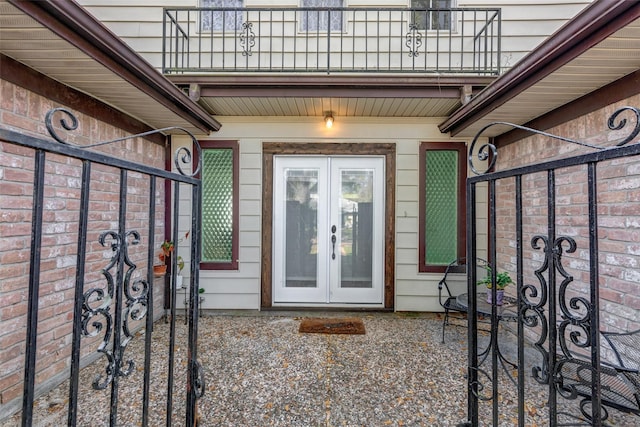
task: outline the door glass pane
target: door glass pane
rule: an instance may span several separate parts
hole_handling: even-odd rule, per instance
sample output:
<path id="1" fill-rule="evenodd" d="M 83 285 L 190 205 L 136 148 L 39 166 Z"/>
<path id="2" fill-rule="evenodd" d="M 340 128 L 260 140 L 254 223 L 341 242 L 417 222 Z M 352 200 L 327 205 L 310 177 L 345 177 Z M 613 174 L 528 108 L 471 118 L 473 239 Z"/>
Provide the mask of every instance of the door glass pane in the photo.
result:
<path id="1" fill-rule="evenodd" d="M 341 240 L 339 249 L 341 262 L 341 288 L 372 288 L 373 213 L 373 170 L 341 170 L 341 177 L 340 211 L 341 219 Z"/>
<path id="2" fill-rule="evenodd" d="M 317 232 L 318 188 L 318 170 L 310 169 L 287 169 L 285 173 L 286 186 L 285 257 L 285 287 L 317 287 Z"/>

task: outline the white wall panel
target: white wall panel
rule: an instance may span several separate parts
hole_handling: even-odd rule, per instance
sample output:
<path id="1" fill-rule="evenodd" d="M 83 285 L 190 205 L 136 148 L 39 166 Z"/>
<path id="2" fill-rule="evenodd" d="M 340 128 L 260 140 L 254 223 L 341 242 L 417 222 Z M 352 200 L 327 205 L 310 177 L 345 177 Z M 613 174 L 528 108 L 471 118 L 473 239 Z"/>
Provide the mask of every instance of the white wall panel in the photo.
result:
<path id="1" fill-rule="evenodd" d="M 213 301 L 206 302 L 204 307 L 246 308 L 259 309 L 261 273 L 261 236 L 262 160 L 261 149 L 263 142 L 271 141 L 290 142 L 322 141 L 341 142 L 378 142 L 395 143 L 397 152 L 396 197 L 396 284 L 396 310 L 403 311 L 417 310 L 422 311 L 439 310 L 437 299 L 437 284 L 442 275 L 437 273 L 418 273 L 417 259 L 418 247 L 418 195 L 417 174 L 419 140 L 445 141 L 446 137 L 441 135 L 434 124 L 426 123 L 421 119 L 408 120 L 391 118 L 372 120 L 344 120 L 330 132 L 320 125 L 320 120 L 300 119 L 279 120 L 275 126 L 269 119 L 258 120 L 232 119 L 221 118 L 225 135 L 215 135 L 224 139 L 237 139 L 240 144 L 240 174 L 242 181 L 240 207 L 240 267 L 238 271 L 201 271 L 201 283 Z M 362 138 L 362 132 L 365 128 L 378 138 Z M 486 191 L 482 190 L 479 200 L 486 200 Z M 233 288 L 238 285 L 246 299 L 239 298 L 240 291 Z M 487 235 L 479 234 L 482 245 Z M 480 228 L 487 222 L 481 219 L 479 223 Z M 401 127 L 402 132 L 393 132 L 396 127 Z M 179 138 L 174 138 L 174 143 L 178 143 Z"/>
<path id="2" fill-rule="evenodd" d="M 591 1 L 587 0 L 567 1 L 563 0 L 523 1 L 515 0 L 458 0 L 458 7 L 502 7 L 502 66 L 511 67 L 523 56 L 585 7 Z M 190 7 L 199 5 L 197 0 L 165 0 L 161 1 L 143 0 L 118 1 L 104 0 L 79 0 L 88 10 L 156 67 L 161 68 L 162 33 L 163 7 Z M 410 0 L 349 0 L 347 6 L 396 7 L 406 7 L 410 5 Z M 285 6 L 294 7 L 298 5 L 298 1 L 282 0 L 274 2 L 266 0 L 246 0 L 246 6 L 260 6 L 264 7 Z M 363 106 L 364 110 L 373 107 L 374 100 L 370 100 L 368 105 Z"/>

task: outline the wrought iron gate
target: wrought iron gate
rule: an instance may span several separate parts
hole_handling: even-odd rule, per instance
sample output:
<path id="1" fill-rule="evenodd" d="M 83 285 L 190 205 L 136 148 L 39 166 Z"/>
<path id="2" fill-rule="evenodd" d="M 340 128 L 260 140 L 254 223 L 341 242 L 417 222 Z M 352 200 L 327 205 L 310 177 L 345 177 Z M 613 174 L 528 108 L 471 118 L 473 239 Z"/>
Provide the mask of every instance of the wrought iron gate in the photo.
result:
<path id="1" fill-rule="evenodd" d="M 166 128 L 86 146 L 78 146 L 64 140 L 58 133 L 61 129 L 72 131 L 78 128 L 78 120 L 70 111 L 60 108 L 49 111 L 45 120 L 48 131 L 58 143 L 0 128 L 4 167 L 16 166 L 32 172 L 33 195 L 30 207 L 25 207 L 31 242 L 25 246 L 29 260 L 22 290 L 27 325 L 5 322 L 3 328 L 12 326 L 22 334 L 17 346 L 24 364 L 22 394 L 21 425 L 145 425 L 174 424 L 194 426 L 197 418 L 196 403 L 204 391 L 204 374 L 197 360 L 199 262 L 200 258 L 200 207 L 201 181 L 196 177 L 200 169 L 199 145 L 194 136 L 181 128 Z M 174 161 L 178 174 L 106 155 L 91 148 L 173 129 L 183 131 L 191 137 L 196 156 L 187 148 L 176 151 Z M 187 312 L 188 326 L 182 334 L 176 318 L 177 293 L 175 284 L 178 256 L 171 257 L 168 276 L 156 277 L 152 269 L 164 236 L 162 199 L 165 188 L 174 195 L 169 240 L 176 242 L 188 232 L 189 247 L 182 249 L 190 261 Z M 189 229 L 179 231 L 180 190 L 189 187 L 191 204 Z M 36 419 L 34 415 L 42 399 L 53 393 L 56 398 L 49 398 L 46 419 Z M 161 322 L 165 286 L 171 286 L 168 322 Z M 56 229 L 56 215 L 63 213 L 76 224 L 72 229 Z M 49 316 L 62 316 L 66 322 L 49 331 Z M 10 164 L 13 153 L 28 159 L 23 165 Z M 52 294 L 65 289 L 56 306 L 52 309 Z M 103 205 L 115 212 L 105 217 L 95 208 Z M 57 275 L 67 268 L 73 269 L 66 279 Z M 64 243 L 67 253 L 60 253 L 60 242 Z M 93 381 L 85 377 L 95 373 Z"/>
<path id="2" fill-rule="evenodd" d="M 605 294 L 604 281 L 618 272 L 618 286 L 628 280 L 626 291 L 619 292 L 620 298 L 640 296 L 634 252 L 625 258 L 612 259 L 609 255 L 612 243 L 631 242 L 631 248 L 637 248 L 637 225 L 628 224 L 627 235 L 612 236 L 613 222 L 620 221 L 621 226 L 638 220 L 640 144 L 634 140 L 640 133 L 640 112 L 639 108 L 623 107 L 610 117 L 608 125 L 612 132 L 605 139 L 621 139 L 614 147 L 603 147 L 503 122 L 489 124 L 478 133 L 470 147 L 469 164 L 478 175 L 469 179 L 467 185 L 467 251 L 470 266 L 481 256 L 490 259 L 489 277 L 494 284 L 499 273 L 506 271 L 513 275 L 511 307 L 485 303 L 477 284 L 487 272 L 480 269 L 468 268 L 469 319 L 468 388 L 468 419 L 465 425 L 608 425 L 637 425 L 640 412 L 640 349 L 630 341 L 626 343 L 617 341 L 638 336 L 629 329 L 637 329 L 638 310 L 627 315 L 629 322 L 621 322 L 614 305 L 601 303 Z M 543 136 L 537 141 L 579 144 L 584 153 L 577 156 L 490 173 L 498 154 L 495 145 L 479 142 L 483 132 L 493 125 L 508 125 Z M 478 236 L 485 219 L 489 230 L 486 245 Z M 494 285 L 490 291 L 496 302 Z"/>

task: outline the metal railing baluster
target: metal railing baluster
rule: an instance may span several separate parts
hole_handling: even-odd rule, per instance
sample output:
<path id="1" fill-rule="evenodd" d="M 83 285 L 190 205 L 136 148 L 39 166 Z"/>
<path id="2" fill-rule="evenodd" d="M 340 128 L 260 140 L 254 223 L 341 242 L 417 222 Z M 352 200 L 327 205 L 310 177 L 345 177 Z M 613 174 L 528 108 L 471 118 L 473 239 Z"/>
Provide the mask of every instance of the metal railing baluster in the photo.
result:
<path id="1" fill-rule="evenodd" d="M 308 72 L 390 72 L 405 73 L 430 72 L 498 74 L 500 69 L 501 23 L 499 9 L 475 8 L 428 9 L 394 8 L 289 8 L 250 7 L 246 8 L 213 8 L 178 8 L 164 9 L 162 66 L 165 73 L 202 72 L 279 72 L 283 71 Z M 257 25 L 250 37 L 257 37 L 257 60 L 249 60 L 253 52 L 248 50 L 247 41 L 238 37 L 249 37 L 248 30 L 239 28 L 243 23 Z M 208 29 L 199 22 L 197 37 L 189 38 L 194 21 L 207 19 Z M 339 17 L 344 21 L 339 27 L 331 23 Z M 467 55 L 471 55 L 471 67 L 466 69 Z M 465 46 L 473 46 L 473 52 L 465 51 Z M 209 61 L 204 60 L 204 55 L 209 55 Z"/>

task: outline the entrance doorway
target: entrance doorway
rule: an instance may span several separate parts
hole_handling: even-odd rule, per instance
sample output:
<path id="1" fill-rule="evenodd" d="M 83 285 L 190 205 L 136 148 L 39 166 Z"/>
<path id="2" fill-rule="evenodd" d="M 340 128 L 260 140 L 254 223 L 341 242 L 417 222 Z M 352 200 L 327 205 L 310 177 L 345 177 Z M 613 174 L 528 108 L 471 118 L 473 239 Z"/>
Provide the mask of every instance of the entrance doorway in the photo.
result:
<path id="1" fill-rule="evenodd" d="M 384 193 L 385 157 L 357 156 L 274 156 L 273 205 L 273 303 L 324 304 L 383 304 L 384 264 Z"/>
<path id="2" fill-rule="evenodd" d="M 263 177 L 261 239 L 261 286 L 260 305 L 263 310 L 274 307 L 321 307 L 329 309 L 337 307 L 381 308 L 389 310 L 393 309 L 395 296 L 395 225 L 396 145 L 392 143 L 338 143 L 334 142 L 302 143 L 264 142 L 262 146 L 263 163 L 262 168 Z M 276 274 L 274 270 L 276 256 L 284 256 L 275 251 L 276 235 L 284 236 L 282 232 L 275 233 L 274 226 L 279 219 L 275 205 L 275 159 L 288 157 L 323 158 L 380 158 L 383 163 L 383 185 L 382 189 L 383 219 L 375 239 L 382 247 L 383 255 L 378 267 L 382 269 L 382 302 L 370 303 L 365 302 L 351 303 L 332 302 L 330 297 L 328 304 L 326 298 L 320 302 L 276 302 L 275 287 Z M 332 246 L 331 233 L 324 244 Z M 323 202 L 323 208 L 328 209 L 328 202 Z M 338 237 L 336 235 L 336 249 L 338 249 Z M 349 290 L 341 284 L 341 290 Z M 329 223 L 329 228 L 325 233 L 332 229 Z M 280 268 L 285 272 L 285 267 Z"/>

